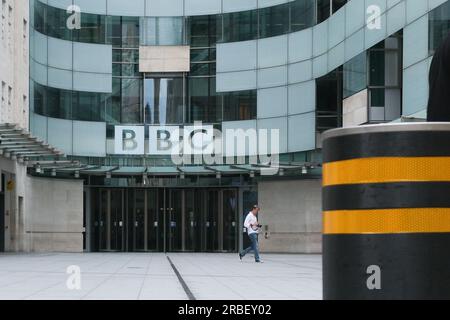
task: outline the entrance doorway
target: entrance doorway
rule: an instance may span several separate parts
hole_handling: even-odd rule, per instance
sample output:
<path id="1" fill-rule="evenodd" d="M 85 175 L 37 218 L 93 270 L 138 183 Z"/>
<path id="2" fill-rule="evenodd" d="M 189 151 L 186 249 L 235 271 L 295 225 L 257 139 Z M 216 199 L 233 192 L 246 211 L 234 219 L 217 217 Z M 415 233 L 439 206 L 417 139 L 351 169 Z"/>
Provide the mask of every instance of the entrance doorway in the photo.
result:
<path id="1" fill-rule="evenodd" d="M 238 189 L 218 189 L 214 188 L 204 189 L 139 188 L 117 189 L 92 189 L 93 231 L 93 238 L 92 248 L 96 251 L 130 251 L 137 252 L 141 251 L 168 252 L 236 252 L 238 248 Z"/>

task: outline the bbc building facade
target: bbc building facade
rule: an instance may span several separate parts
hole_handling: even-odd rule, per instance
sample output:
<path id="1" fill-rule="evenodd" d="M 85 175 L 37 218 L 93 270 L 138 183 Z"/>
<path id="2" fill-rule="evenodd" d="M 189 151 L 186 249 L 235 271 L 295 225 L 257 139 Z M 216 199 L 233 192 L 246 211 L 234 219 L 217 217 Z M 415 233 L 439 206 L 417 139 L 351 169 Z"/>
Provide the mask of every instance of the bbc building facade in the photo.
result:
<path id="1" fill-rule="evenodd" d="M 441 0 L 29 0 L 29 12 L 29 97 L 29 122 L 22 125 L 35 138 L 65 154 L 21 154 L 5 148 L 2 153 L 1 219 L 3 223 L 0 251 L 74 251 L 237 252 L 247 241 L 243 228 L 243 218 L 253 204 L 258 203 L 262 209 L 260 219 L 264 227 L 260 240 L 261 250 L 269 252 L 321 253 L 321 133 L 332 128 L 399 121 L 420 121 L 425 119 L 428 94 L 428 72 L 433 53 L 450 29 L 450 2 Z M 220 140 L 223 149 L 213 151 L 215 162 L 207 161 L 202 153 L 185 151 L 197 143 Z M 5 125 L 0 134 L 11 133 Z M 173 149 L 176 144 L 183 145 L 182 151 Z M 265 132 L 269 141 L 260 142 Z M 241 149 L 234 146 L 247 141 Z M 2 122 L 18 122 L 14 118 Z"/>

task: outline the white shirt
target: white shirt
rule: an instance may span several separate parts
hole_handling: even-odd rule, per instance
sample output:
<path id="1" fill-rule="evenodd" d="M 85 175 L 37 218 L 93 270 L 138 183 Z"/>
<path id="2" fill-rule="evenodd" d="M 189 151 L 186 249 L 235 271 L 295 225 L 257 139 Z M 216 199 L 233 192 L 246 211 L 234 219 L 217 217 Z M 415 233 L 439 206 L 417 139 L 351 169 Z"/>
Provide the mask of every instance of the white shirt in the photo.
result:
<path id="1" fill-rule="evenodd" d="M 244 228 L 245 226 L 249 235 L 254 233 L 258 233 L 258 229 L 257 226 L 258 224 L 256 216 L 251 212 L 249 212 L 249 213 L 246 217 L 244 224 Z M 250 226 L 253 225 L 256 230 L 255 230 Z"/>

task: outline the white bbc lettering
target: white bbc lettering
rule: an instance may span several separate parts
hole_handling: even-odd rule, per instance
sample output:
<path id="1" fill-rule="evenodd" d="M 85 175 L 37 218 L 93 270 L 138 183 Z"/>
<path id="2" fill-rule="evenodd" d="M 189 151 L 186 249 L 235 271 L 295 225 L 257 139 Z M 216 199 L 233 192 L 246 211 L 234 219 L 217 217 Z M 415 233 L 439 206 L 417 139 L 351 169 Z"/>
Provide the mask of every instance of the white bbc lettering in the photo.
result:
<path id="1" fill-rule="evenodd" d="M 180 128 L 177 126 L 149 126 L 149 154 L 154 155 L 170 155 L 176 150 L 180 148 Z"/>
<path id="2" fill-rule="evenodd" d="M 132 155 L 145 155 L 145 130 L 143 126 L 115 126 L 115 154 Z"/>

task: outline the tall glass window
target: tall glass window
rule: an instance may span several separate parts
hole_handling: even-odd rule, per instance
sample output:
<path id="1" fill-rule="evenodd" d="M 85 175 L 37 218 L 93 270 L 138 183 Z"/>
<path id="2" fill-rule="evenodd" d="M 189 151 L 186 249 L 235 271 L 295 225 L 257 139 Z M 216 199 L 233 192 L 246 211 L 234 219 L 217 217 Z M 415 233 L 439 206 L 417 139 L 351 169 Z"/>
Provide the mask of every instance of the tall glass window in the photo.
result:
<path id="1" fill-rule="evenodd" d="M 123 78 L 121 81 L 121 123 L 136 124 L 141 123 L 141 113 L 142 81 L 141 79 Z"/>
<path id="2" fill-rule="evenodd" d="M 108 19 L 108 42 L 113 46 L 113 67 L 112 92 L 106 112 L 106 119 L 109 124 L 115 124 L 119 123 L 130 124 L 137 124 L 142 123 L 143 119 L 142 99 L 143 95 L 143 83 L 142 76 L 139 71 L 139 49 L 140 19 L 137 17 L 126 17 L 110 16 Z"/>
<path id="3" fill-rule="evenodd" d="M 402 64 L 402 32 L 399 32 L 379 43 L 369 50 L 369 84 L 368 88 L 369 92 L 369 119 L 370 123 L 379 122 L 391 121 L 399 118 L 401 114 L 401 92 L 402 72 L 401 68 Z"/>
<path id="4" fill-rule="evenodd" d="M 342 126 L 342 68 L 341 66 L 323 77 L 316 79 L 316 94 L 317 116 L 317 131 L 321 132 Z"/>
<path id="5" fill-rule="evenodd" d="M 217 30 L 221 30 L 221 20 L 217 14 L 213 16 L 198 16 L 189 18 L 189 30 L 188 34 L 191 47 L 191 69 L 188 79 L 188 99 L 187 122 L 202 121 L 206 123 L 217 123 L 222 121 L 222 102 L 221 98 L 216 92 L 216 52 Z"/>
<path id="6" fill-rule="evenodd" d="M 183 124 L 184 100 L 184 81 L 182 77 L 178 78 L 146 78 L 144 81 L 144 91 L 145 97 L 144 101 L 145 111 L 145 124 L 159 124 L 163 125 L 168 124 Z"/>
<path id="7" fill-rule="evenodd" d="M 166 46 L 177 45 L 182 45 L 185 43 L 184 38 L 184 17 L 146 17 L 141 19 L 141 30 L 140 34 L 141 40 L 141 45 L 162 45 Z"/>

